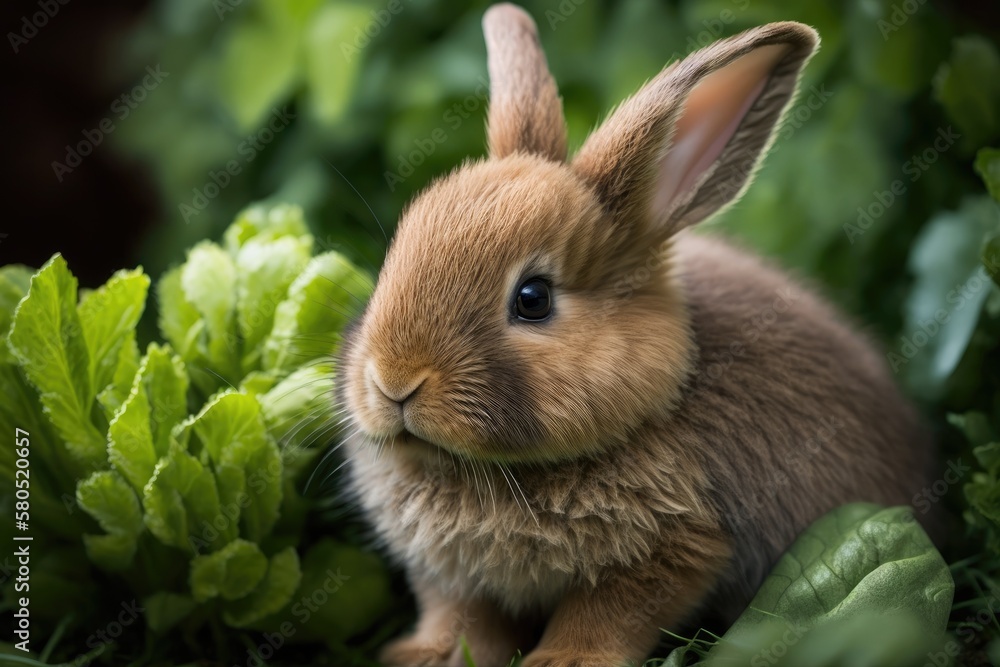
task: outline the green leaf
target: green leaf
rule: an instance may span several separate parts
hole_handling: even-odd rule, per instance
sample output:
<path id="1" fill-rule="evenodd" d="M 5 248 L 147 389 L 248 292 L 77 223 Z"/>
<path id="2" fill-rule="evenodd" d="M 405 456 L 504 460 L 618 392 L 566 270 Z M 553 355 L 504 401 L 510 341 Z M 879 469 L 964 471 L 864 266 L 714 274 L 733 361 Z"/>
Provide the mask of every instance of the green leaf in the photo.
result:
<path id="1" fill-rule="evenodd" d="M 282 465 L 280 453 L 274 441 L 267 432 L 258 400 L 249 395 L 228 391 L 217 396 L 193 420 L 191 427 L 218 470 L 225 466 L 241 471 L 228 471 L 227 483 L 236 487 L 245 484 L 245 491 L 250 501 L 243 504 L 240 518 L 247 538 L 257 542 L 269 532 L 277 519 L 282 496 Z"/>
<path id="2" fill-rule="evenodd" d="M 994 441 L 997 436 L 986 414 L 978 411 L 969 411 L 962 414 L 949 414 L 947 418 L 949 423 L 959 429 L 973 446 L 978 446 Z"/>
<path id="3" fill-rule="evenodd" d="M 357 34 L 361 34 L 373 22 L 368 7 L 346 4 L 326 4 L 316 13 L 308 28 L 306 37 L 305 62 L 310 89 L 312 111 L 321 122 L 331 124 L 340 119 L 348 108 L 356 81 L 364 60 L 364 53 L 354 45 Z"/>
<path id="4" fill-rule="evenodd" d="M 79 317 L 89 352 L 93 391 L 100 391 L 112 382 L 119 363 L 120 351 L 129 336 L 133 336 L 135 328 L 142 314 L 150 281 L 140 268 L 131 271 L 123 270 L 118 272 L 104 285 L 86 296 L 79 305 Z"/>
<path id="5" fill-rule="evenodd" d="M 162 347 L 154 343 L 149 346 L 139 374 L 149 401 L 151 412 L 151 431 L 155 450 L 158 456 L 165 456 L 168 452 L 172 429 L 187 415 L 187 394 L 189 383 L 188 377 L 183 361 L 167 347 Z"/>
<path id="6" fill-rule="evenodd" d="M 28 294 L 17 308 L 8 340 L 9 346 L 32 384 L 38 389 L 45 412 L 77 462 L 84 467 L 101 467 L 106 463 L 105 439 L 90 420 L 90 411 L 93 398 L 89 356 L 77 308 L 77 281 L 69 271 L 65 260 L 57 254 L 32 277 Z"/>
<path id="7" fill-rule="evenodd" d="M 1000 201 L 1000 149 L 986 147 L 981 149 L 977 152 L 974 165 L 976 171 L 983 180 L 989 193 L 995 200 Z"/>
<path id="8" fill-rule="evenodd" d="M 296 370 L 268 391 L 258 396 L 269 431 L 280 444 L 283 455 L 287 459 L 289 454 L 313 445 L 325 444 L 318 440 L 325 435 L 330 435 L 332 426 L 337 418 L 334 396 L 334 367 L 332 361 L 328 363 L 314 363 Z"/>
<path id="9" fill-rule="evenodd" d="M 132 562 L 135 556 L 137 548 L 137 536 L 123 532 L 103 535 L 93 535 L 87 534 L 83 536 L 84 545 L 89 559 L 101 568 L 111 571 L 120 571 L 126 569 Z"/>
<path id="10" fill-rule="evenodd" d="M 213 554 L 195 557 L 191 562 L 190 585 L 195 600 L 201 602 L 219 596 L 226 600 L 235 600 L 246 596 L 260 583 L 268 569 L 267 558 L 256 544 L 238 538 Z"/>
<path id="11" fill-rule="evenodd" d="M 969 35 L 954 40 L 952 52 L 948 61 L 941 66 L 934 78 L 934 95 L 958 127 L 962 135 L 963 144 L 971 150 L 997 138 L 1000 133 L 1000 56 L 995 45 L 983 36 Z"/>
<path id="12" fill-rule="evenodd" d="M 263 580 L 249 596 L 228 603 L 223 613 L 224 622 L 233 627 L 245 627 L 269 615 L 277 612 L 290 602 L 301 580 L 301 573 L 298 555 L 293 547 L 289 547 L 274 555 L 269 562 L 266 575 Z"/>
<path id="13" fill-rule="evenodd" d="M 137 496 L 126 480 L 114 471 L 98 471 L 78 484 L 76 492 L 77 502 L 81 508 L 93 517 L 107 534 L 98 536 L 88 535 L 84 537 L 88 555 L 97 565 L 110 570 L 119 570 L 128 566 L 134 557 L 138 537 L 143 528 L 142 514 Z"/>
<path id="14" fill-rule="evenodd" d="M 5 363 L 11 359 L 11 353 L 6 344 L 7 335 L 17 306 L 21 299 L 27 294 L 34 270 L 22 265 L 7 265 L 0 268 L 0 363 Z"/>
<path id="15" fill-rule="evenodd" d="M 113 377 L 112 382 L 99 392 L 97 398 L 104 410 L 109 421 L 113 418 L 130 394 L 133 381 L 139 369 L 139 353 L 134 330 L 127 334 L 119 352 L 118 358 Z"/>
<path id="16" fill-rule="evenodd" d="M 159 309 L 159 327 L 164 336 L 185 360 L 190 360 L 196 356 L 195 346 L 204 326 L 197 309 L 186 298 L 181 282 L 181 268 L 176 268 L 166 273 L 157 284 L 157 293 Z"/>
<path id="17" fill-rule="evenodd" d="M 263 340 L 272 329 L 275 311 L 284 298 L 293 280 L 299 275 L 310 259 L 312 243 L 312 236 L 307 235 L 296 237 L 286 236 L 271 241 L 261 237 L 250 239 L 239 249 L 236 260 L 238 276 L 238 330 L 243 342 L 242 373 L 246 373 L 258 368 L 262 351 L 260 347 Z"/>
<path id="18" fill-rule="evenodd" d="M 710 653 L 706 664 L 733 664 L 728 660 L 747 661 L 784 632 L 793 632 L 794 642 L 785 634 L 785 645 L 802 643 L 802 648 L 780 664 L 887 664 L 883 662 L 843 662 L 821 660 L 817 654 L 842 651 L 847 645 L 862 649 L 865 653 L 878 652 L 887 646 L 898 651 L 916 644 L 919 652 L 924 642 L 944 639 L 955 586 L 948 566 L 907 507 L 881 508 L 873 504 L 858 503 L 842 506 L 814 522 L 783 555 L 744 612 Z M 690 647 L 683 647 L 672 654 L 667 665 L 679 665 Z M 877 618 L 879 626 L 890 625 L 893 631 L 880 634 L 868 632 Z M 803 656 L 811 657 L 814 662 L 803 662 Z"/>
<path id="19" fill-rule="evenodd" d="M 140 493 L 151 476 L 158 459 L 168 453 L 171 430 L 186 414 L 187 377 L 182 363 L 178 357 L 171 355 L 170 350 L 153 343 L 149 347 L 135 375 L 128 397 L 114 416 L 109 426 L 108 456 L 112 463 Z"/>
<path id="20" fill-rule="evenodd" d="M 990 442 L 977 446 L 973 449 L 973 453 L 976 458 L 978 463 L 988 472 L 994 476 L 1000 475 L 1000 442 Z"/>
<path id="21" fill-rule="evenodd" d="M 277 631 L 284 622 L 291 622 L 299 628 L 295 638 L 296 642 L 322 641 L 333 647 L 367 630 L 382 618 L 392 602 L 392 596 L 389 575 L 384 561 L 375 554 L 352 545 L 341 543 L 329 538 L 323 538 L 307 551 L 301 562 L 302 578 L 293 599 L 315 599 L 317 609 L 307 618 L 297 617 L 294 608 L 284 608 L 278 613 L 253 623 L 252 628 L 261 631 Z"/>
<path id="22" fill-rule="evenodd" d="M 124 476 L 138 492 L 142 492 L 144 486 L 152 475 L 157 459 L 150 428 L 150 407 L 140 371 L 136 376 L 129 396 L 109 425 L 108 457 L 114 468 Z"/>
<path id="23" fill-rule="evenodd" d="M 245 15 L 238 29 L 229 32 L 220 67 L 221 93 L 241 131 L 248 132 L 260 123 L 267 112 L 292 90 L 298 78 L 300 28 L 289 21 L 281 20 L 281 16 L 272 12 L 269 16 Z"/>
<path id="24" fill-rule="evenodd" d="M 68 511 L 64 499 L 68 497 L 71 503 L 77 484 L 76 477 L 80 472 L 52 426 L 44 416 L 37 392 L 27 382 L 16 365 L 0 364 L 0 432 L 14 434 L 18 428 L 28 432 L 30 439 L 30 504 L 31 516 L 36 526 L 44 526 L 45 531 L 74 541 L 79 540 L 84 525 Z M 12 446 L 0 448 L 0 477 L 10 490 L 14 489 L 16 462 L 16 449 Z M 6 498 L 13 498 L 12 490 Z"/>
<path id="25" fill-rule="evenodd" d="M 224 234 L 224 243 L 228 252 L 235 257 L 246 242 L 251 239 L 272 241 L 285 237 L 302 237 L 310 234 L 300 206 L 286 204 L 267 206 L 258 204 L 241 211 L 234 222 L 229 225 Z"/>
<path id="26" fill-rule="evenodd" d="M 236 536 L 236 525 L 222 511 L 214 474 L 197 459 L 177 445 L 173 445 L 168 454 L 157 462 L 154 472 L 144 489 L 143 505 L 145 509 L 144 522 L 152 534 L 165 544 L 189 551 L 204 549 L 211 550 L 225 544 Z"/>
<path id="27" fill-rule="evenodd" d="M 158 592 L 143 600 L 142 606 L 145 611 L 147 625 L 156 634 L 164 634 L 189 615 L 197 606 L 195 602 L 190 596 L 167 592 Z"/>
<path id="28" fill-rule="evenodd" d="M 180 282 L 185 298 L 197 311 L 203 320 L 207 339 L 201 354 L 208 360 L 211 371 L 222 376 L 222 381 L 236 382 L 241 375 L 239 342 L 235 335 L 236 297 L 236 286 L 237 276 L 235 264 L 229 254 L 213 243 L 204 242 L 197 245 L 189 252 L 187 261 L 181 268 Z"/>
<path id="29" fill-rule="evenodd" d="M 364 305 L 371 291 L 371 280 L 341 255 L 335 252 L 328 252 L 315 257 L 290 286 L 287 299 L 278 306 L 273 329 L 264 346 L 264 369 L 279 372 L 289 372 L 318 357 L 331 354 L 338 340 L 340 330 Z"/>
<path id="30" fill-rule="evenodd" d="M 909 267 L 915 277 L 915 283 L 905 304 L 906 324 L 904 332 L 889 348 L 888 359 L 890 367 L 896 372 L 905 372 L 905 378 L 911 390 L 928 399 L 939 397 L 966 350 L 979 318 L 982 307 L 994 286 L 981 263 L 980 255 L 984 237 L 1000 229 L 1000 213 L 995 202 L 984 196 L 964 200 L 959 210 L 941 212 L 923 229 L 910 254 Z"/>

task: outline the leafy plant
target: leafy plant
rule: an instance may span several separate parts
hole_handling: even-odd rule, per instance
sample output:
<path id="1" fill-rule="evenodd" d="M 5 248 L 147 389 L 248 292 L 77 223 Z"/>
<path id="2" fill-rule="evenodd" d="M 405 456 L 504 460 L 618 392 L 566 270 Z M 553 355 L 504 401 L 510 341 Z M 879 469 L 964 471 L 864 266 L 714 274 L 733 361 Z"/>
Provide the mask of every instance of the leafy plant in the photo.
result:
<path id="1" fill-rule="evenodd" d="M 32 600 L 63 598 L 63 602 L 31 606 L 40 621 L 53 621 L 83 607 L 97 580 L 113 581 L 112 589 L 138 604 L 150 633 L 163 638 L 175 627 L 192 637 L 204 627 L 280 632 L 287 640 L 323 640 L 336 647 L 366 628 L 386 609 L 389 581 L 379 558 L 332 537 L 310 543 L 303 532 L 311 502 L 301 495 L 302 474 L 312 469 L 337 417 L 333 410 L 331 353 L 341 326 L 369 289 L 370 280 L 336 252 L 316 254 L 299 208 L 249 208 L 228 228 L 223 245 L 200 243 L 158 283 L 160 325 L 168 344 L 150 343 L 141 356 L 134 331 L 145 306 L 150 279 L 139 269 L 119 272 L 98 289 L 78 295 L 77 283 L 62 257 L 57 255 L 36 272 L 17 266 L 0 269 L 0 301 L 4 331 L 0 383 L 7 400 L 0 410 L 0 426 L 9 434 L 21 428 L 30 441 L 30 532 L 37 552 L 54 556 L 33 568 Z M 0 476 L 11 489 L 18 469 L 13 448 L 2 448 Z M 5 584 L 5 599 L 14 600 L 12 579 Z"/>

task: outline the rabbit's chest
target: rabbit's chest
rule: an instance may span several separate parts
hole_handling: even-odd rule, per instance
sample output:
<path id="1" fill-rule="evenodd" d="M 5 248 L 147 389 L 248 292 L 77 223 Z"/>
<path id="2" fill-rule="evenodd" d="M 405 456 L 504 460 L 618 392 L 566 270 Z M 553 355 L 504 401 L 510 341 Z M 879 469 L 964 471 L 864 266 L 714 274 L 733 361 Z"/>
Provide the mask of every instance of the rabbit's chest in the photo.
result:
<path id="1" fill-rule="evenodd" d="M 546 479 L 544 491 L 537 488 L 539 480 L 518 477 L 509 471 L 467 470 L 446 465 L 430 470 L 376 461 L 361 451 L 353 462 L 355 488 L 376 530 L 394 556 L 414 574 L 428 578 L 446 592 L 457 596 L 486 595 L 512 611 L 533 609 L 550 611 L 571 585 L 598 581 L 608 566 L 627 565 L 649 556 L 658 542 L 659 524 L 651 512 L 635 512 L 635 504 L 623 500 L 590 493 L 585 503 L 575 498 L 573 488 L 562 488 L 556 480 Z"/>

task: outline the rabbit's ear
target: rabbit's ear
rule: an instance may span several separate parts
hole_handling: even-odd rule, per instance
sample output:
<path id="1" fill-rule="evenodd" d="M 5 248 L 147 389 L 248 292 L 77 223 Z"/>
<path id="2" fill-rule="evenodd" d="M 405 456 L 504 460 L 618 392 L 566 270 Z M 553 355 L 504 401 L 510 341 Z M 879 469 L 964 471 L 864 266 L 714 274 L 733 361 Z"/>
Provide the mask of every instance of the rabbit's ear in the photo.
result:
<path id="1" fill-rule="evenodd" d="M 499 4 L 490 8 L 484 15 L 483 26 L 487 48 L 491 92 L 488 113 L 488 133 L 490 154 L 495 157 L 504 157 L 519 151 L 533 153 L 560 163 L 566 159 L 566 131 L 561 102 L 556 85 L 548 70 L 545 56 L 541 48 L 535 23 L 525 11 L 511 4 Z"/>
<path id="2" fill-rule="evenodd" d="M 766 25 L 717 42 L 666 68 L 619 108 L 590 136 L 572 162 L 573 169 L 595 188 L 605 209 L 620 223 L 641 225 L 643 241 L 657 241 L 703 219 L 735 200 L 746 186 L 796 88 L 800 71 L 818 44 L 818 36 L 812 28 L 798 23 L 786 22 Z"/>

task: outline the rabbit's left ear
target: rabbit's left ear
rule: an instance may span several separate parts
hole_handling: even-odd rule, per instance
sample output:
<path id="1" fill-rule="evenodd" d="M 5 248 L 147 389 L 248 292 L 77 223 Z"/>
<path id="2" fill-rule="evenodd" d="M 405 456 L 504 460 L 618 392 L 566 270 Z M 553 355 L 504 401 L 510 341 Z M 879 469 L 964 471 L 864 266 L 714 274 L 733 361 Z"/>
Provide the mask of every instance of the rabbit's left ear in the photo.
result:
<path id="1" fill-rule="evenodd" d="M 548 70 L 546 59 L 541 48 L 535 23 L 525 11 L 511 4 L 493 5 L 483 16 L 483 27 L 487 47 L 490 82 L 490 102 L 488 110 L 488 135 L 490 156 L 500 158 L 521 151 L 538 155 L 560 163 L 566 159 L 566 130 L 562 107 L 556 84 Z"/>
<path id="2" fill-rule="evenodd" d="M 621 106 L 590 136 L 572 162 L 572 168 L 593 187 L 605 209 L 623 226 L 639 226 L 640 243 L 661 241 L 686 226 L 696 223 L 738 198 L 770 142 L 778 122 L 793 95 L 802 67 L 815 50 L 819 39 L 812 28 L 798 23 L 786 22 L 766 25 L 714 43 L 664 70 Z"/>

